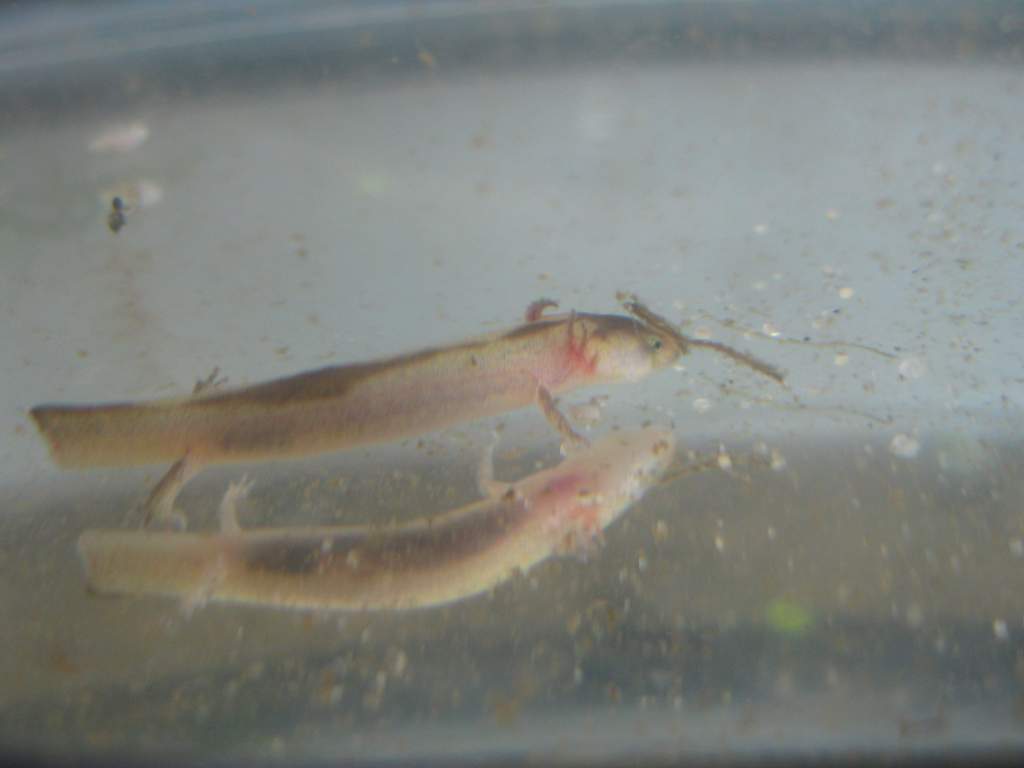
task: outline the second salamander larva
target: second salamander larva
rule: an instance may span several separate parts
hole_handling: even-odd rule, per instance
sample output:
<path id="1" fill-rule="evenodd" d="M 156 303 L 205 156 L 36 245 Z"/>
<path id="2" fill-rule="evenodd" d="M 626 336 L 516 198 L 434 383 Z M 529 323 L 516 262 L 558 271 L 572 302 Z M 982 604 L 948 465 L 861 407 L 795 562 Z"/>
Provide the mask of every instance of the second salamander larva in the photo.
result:
<path id="1" fill-rule="evenodd" d="M 454 511 L 392 527 L 307 527 L 242 530 L 237 524 L 233 508 L 240 488 L 232 485 L 222 506 L 222 530 L 214 535 L 153 531 L 84 531 L 77 544 L 91 590 L 104 594 L 176 596 L 190 605 L 211 601 L 312 609 L 385 610 L 420 608 L 449 603 L 479 594 L 554 555 L 588 551 L 596 537 L 662 476 L 674 457 L 674 438 L 668 430 L 650 428 L 634 432 L 613 433 L 555 466 L 508 484 L 493 483 L 487 470 L 481 473 L 489 498 Z"/>

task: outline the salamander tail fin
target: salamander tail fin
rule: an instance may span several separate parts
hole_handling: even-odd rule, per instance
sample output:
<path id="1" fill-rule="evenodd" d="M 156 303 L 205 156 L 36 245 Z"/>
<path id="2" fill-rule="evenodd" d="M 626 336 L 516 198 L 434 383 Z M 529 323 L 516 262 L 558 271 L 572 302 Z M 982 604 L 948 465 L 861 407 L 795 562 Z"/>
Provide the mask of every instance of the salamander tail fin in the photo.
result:
<path id="1" fill-rule="evenodd" d="M 107 405 L 85 406 L 53 404 L 38 405 L 30 410 L 30 416 L 47 444 L 51 457 L 61 468 L 79 468 L 134 465 L 175 461 L 188 451 L 188 435 L 183 433 L 180 422 L 176 425 L 168 417 L 169 409 L 160 405 L 141 405 L 129 403 L 119 403 Z"/>

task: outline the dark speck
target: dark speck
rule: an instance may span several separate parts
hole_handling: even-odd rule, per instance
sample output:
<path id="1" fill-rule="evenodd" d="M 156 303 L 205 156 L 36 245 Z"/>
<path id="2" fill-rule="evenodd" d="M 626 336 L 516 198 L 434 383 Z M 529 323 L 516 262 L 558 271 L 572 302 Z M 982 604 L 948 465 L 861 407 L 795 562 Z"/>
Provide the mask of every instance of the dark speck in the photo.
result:
<path id="1" fill-rule="evenodd" d="M 116 234 L 126 225 L 126 219 L 123 202 L 120 197 L 116 196 L 111 200 L 111 210 L 107 218 L 107 222 L 109 230 Z"/>

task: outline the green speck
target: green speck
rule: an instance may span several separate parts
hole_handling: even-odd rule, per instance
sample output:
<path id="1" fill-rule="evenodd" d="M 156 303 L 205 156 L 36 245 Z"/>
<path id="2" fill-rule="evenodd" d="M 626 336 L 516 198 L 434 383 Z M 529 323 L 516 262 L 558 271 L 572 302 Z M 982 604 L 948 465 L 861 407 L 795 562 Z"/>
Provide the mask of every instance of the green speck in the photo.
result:
<path id="1" fill-rule="evenodd" d="M 770 602 L 767 606 L 765 612 L 766 621 L 770 628 L 779 633 L 789 635 L 801 635 L 811 626 L 813 620 L 811 614 L 804 608 L 798 604 L 784 599 L 777 599 Z"/>

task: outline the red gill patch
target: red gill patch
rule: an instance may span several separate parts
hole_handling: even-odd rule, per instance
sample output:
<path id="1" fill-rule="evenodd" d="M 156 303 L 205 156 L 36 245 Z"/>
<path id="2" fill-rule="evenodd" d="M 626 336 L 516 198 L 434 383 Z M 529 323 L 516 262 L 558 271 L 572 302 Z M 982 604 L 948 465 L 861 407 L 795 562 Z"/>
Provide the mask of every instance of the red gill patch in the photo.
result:
<path id="1" fill-rule="evenodd" d="M 588 357 L 586 348 L 589 340 L 589 331 L 586 326 L 574 316 L 570 320 L 568 326 L 568 347 L 567 354 L 570 370 L 588 375 L 595 374 L 598 355 L 596 352 Z M 578 338 L 576 331 L 577 323 L 582 330 Z"/>

